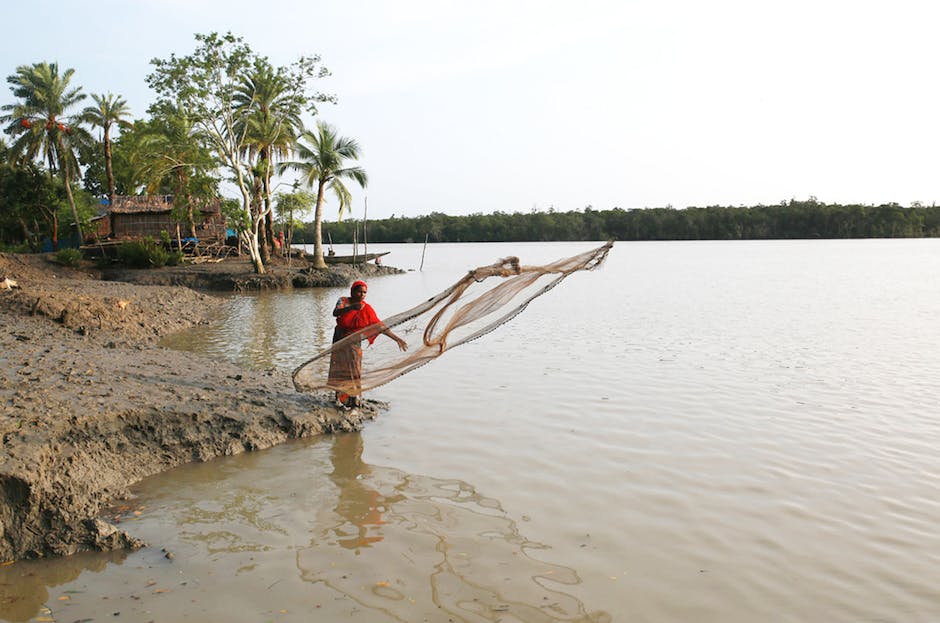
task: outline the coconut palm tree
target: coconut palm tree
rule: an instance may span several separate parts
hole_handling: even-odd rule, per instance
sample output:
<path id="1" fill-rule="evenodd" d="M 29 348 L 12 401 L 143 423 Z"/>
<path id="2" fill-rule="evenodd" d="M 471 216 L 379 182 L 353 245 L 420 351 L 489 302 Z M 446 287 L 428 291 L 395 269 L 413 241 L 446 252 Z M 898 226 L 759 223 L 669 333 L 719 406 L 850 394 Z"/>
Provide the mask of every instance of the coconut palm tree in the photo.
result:
<path id="1" fill-rule="evenodd" d="M 301 175 L 301 181 L 308 187 L 317 189 L 315 213 L 314 268 L 326 268 L 322 246 L 322 211 L 325 200 L 325 192 L 328 188 L 336 194 L 340 205 L 340 216 L 350 205 L 351 194 L 342 180 L 354 180 L 364 189 L 367 185 L 368 179 L 366 171 L 358 166 L 346 166 L 347 161 L 359 159 L 360 147 L 355 139 L 338 136 L 334 127 L 324 122 L 318 122 L 316 131 L 307 130 L 302 133 L 294 149 L 300 161 L 287 163 L 283 168 L 297 170 Z"/>
<path id="2" fill-rule="evenodd" d="M 9 123 L 5 132 L 14 137 L 9 157 L 12 161 L 37 160 L 47 163 L 50 176 L 60 175 L 75 221 L 80 242 L 83 238 L 81 225 L 70 183 L 79 177 L 79 167 L 75 152 L 78 144 L 89 137 L 79 124 L 81 118 L 67 114 L 69 110 L 85 98 L 80 87 L 69 87 L 75 69 L 70 68 L 60 75 L 57 63 L 42 62 L 17 67 L 16 73 L 6 78 L 19 102 L 1 107 L 8 113 L 0 117 L 0 121 Z"/>
<path id="3" fill-rule="evenodd" d="M 254 212 L 263 223 L 263 234 L 259 238 L 262 261 L 267 262 L 273 245 L 272 180 L 277 160 L 285 158 L 303 127 L 300 115 L 302 108 L 302 96 L 292 84 L 290 77 L 281 70 L 276 70 L 266 61 L 259 61 L 237 87 L 233 98 L 241 112 L 236 131 L 245 135 L 244 145 L 246 158 L 253 163 Z"/>
<path id="4" fill-rule="evenodd" d="M 248 127 L 246 146 L 250 158 L 254 163 L 252 170 L 253 180 L 254 210 L 260 219 L 263 231 L 258 233 L 263 262 L 267 262 L 271 256 L 269 252 L 273 245 L 273 220 L 271 196 L 272 192 L 272 179 L 277 159 L 282 159 L 287 156 L 296 139 L 296 130 L 281 118 L 256 112 L 246 119 Z"/>
<path id="5" fill-rule="evenodd" d="M 130 111 L 126 101 L 121 97 L 110 94 L 105 95 L 91 94 L 96 106 L 87 106 L 82 113 L 82 119 L 94 127 L 102 128 L 102 143 L 105 160 L 105 164 L 108 187 L 108 196 L 109 204 L 113 205 L 115 193 L 115 182 L 112 165 L 112 144 L 111 131 L 113 126 L 128 128 L 132 125 L 127 119 L 130 115 Z"/>

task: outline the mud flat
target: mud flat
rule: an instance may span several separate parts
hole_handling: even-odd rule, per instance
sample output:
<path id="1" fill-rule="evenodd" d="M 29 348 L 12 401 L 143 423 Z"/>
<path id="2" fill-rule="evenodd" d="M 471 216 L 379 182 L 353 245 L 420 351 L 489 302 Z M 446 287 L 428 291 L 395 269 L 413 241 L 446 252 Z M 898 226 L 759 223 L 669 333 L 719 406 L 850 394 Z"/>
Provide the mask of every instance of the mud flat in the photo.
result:
<path id="1" fill-rule="evenodd" d="M 16 287 L 0 293 L 0 561 L 71 554 L 81 551 L 139 547 L 144 544 L 98 516 L 106 504 L 127 494 L 128 486 L 147 476 L 184 463 L 268 447 L 291 438 L 358 429 L 365 420 L 375 417 L 382 405 L 368 402 L 356 411 L 337 410 L 324 397 L 296 393 L 287 374 L 274 371 L 247 370 L 232 364 L 158 347 L 157 342 L 163 336 L 200 323 L 210 322 L 226 299 L 197 292 L 187 285 L 224 291 L 345 284 L 364 272 L 349 269 L 299 272 L 291 267 L 277 267 L 266 278 L 253 275 L 246 260 L 178 267 L 156 271 L 76 270 L 55 265 L 45 256 L 0 254 L 0 278 L 16 281 Z M 364 274 L 398 272 L 390 268 L 369 266 Z"/>

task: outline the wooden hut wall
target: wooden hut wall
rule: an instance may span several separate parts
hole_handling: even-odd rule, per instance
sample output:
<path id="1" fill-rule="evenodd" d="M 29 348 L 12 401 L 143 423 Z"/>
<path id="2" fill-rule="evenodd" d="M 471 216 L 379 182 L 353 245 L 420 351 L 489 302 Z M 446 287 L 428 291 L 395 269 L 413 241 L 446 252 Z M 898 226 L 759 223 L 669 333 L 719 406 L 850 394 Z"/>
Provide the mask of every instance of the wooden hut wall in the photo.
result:
<path id="1" fill-rule="evenodd" d="M 111 222 L 110 215 L 105 215 L 105 216 L 93 218 L 90 224 L 91 231 L 89 235 L 96 236 L 100 239 L 104 239 L 111 235 Z"/>
<path id="2" fill-rule="evenodd" d="M 151 237 L 159 239 L 164 231 L 171 237 L 175 239 L 178 223 L 170 217 L 170 213 L 133 213 L 129 214 L 115 213 L 114 218 L 115 238 L 130 238 Z M 223 216 L 217 213 L 211 214 L 201 214 L 204 220 L 196 223 L 196 236 L 203 241 L 219 241 L 225 239 L 226 230 Z M 187 225 L 180 223 L 180 234 L 184 237 L 189 237 L 191 233 Z"/>
<path id="3" fill-rule="evenodd" d="M 133 213 L 129 214 L 115 213 L 114 218 L 114 233 L 117 238 L 132 238 L 147 237 L 159 238 L 163 231 L 175 235 L 176 223 L 170 219 L 169 213 Z"/>
<path id="4" fill-rule="evenodd" d="M 196 225 L 196 233 L 198 238 L 202 241 L 225 241 L 227 231 L 224 216 L 220 213 L 202 213 L 203 222 Z"/>

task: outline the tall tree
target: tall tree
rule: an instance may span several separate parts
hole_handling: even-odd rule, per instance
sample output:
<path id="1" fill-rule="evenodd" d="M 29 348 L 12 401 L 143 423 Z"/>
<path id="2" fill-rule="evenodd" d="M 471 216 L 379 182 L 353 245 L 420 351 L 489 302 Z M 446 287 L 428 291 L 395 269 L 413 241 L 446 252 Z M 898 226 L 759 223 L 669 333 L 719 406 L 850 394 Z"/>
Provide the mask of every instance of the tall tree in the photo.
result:
<path id="1" fill-rule="evenodd" d="M 155 130 L 151 121 L 145 120 L 136 120 L 131 126 L 123 131 L 113 144 L 113 171 L 115 179 L 115 195 L 134 195 L 142 193 L 150 186 L 155 166 L 153 161 L 156 153 L 155 141 L 158 141 L 159 132 Z"/>
<path id="2" fill-rule="evenodd" d="M 326 268 L 322 246 L 322 213 L 325 200 L 325 190 L 332 190 L 338 199 L 340 216 L 351 205 L 351 195 L 343 180 L 354 180 L 364 189 L 367 185 L 368 179 L 366 171 L 358 166 L 347 166 L 347 162 L 358 160 L 361 148 L 355 139 L 338 136 L 334 127 L 324 122 L 318 122 L 316 131 L 306 131 L 302 133 L 295 149 L 299 161 L 286 163 L 285 167 L 300 172 L 302 182 L 310 188 L 316 188 L 314 256 L 314 268 Z"/>
<path id="3" fill-rule="evenodd" d="M 196 34 L 197 49 L 185 58 L 173 55 L 167 60 L 153 59 L 154 72 L 147 76 L 147 83 L 157 92 L 159 105 L 169 102 L 180 105 L 192 116 L 194 124 L 201 129 L 219 160 L 227 170 L 241 197 L 244 216 L 240 221 L 249 223 L 249 227 L 241 233 L 242 239 L 248 248 L 256 273 L 265 273 L 258 240 L 263 214 L 261 210 L 252 211 L 252 176 L 258 161 L 257 152 L 249 148 L 251 141 L 247 119 L 251 114 L 250 110 L 239 104 L 236 94 L 245 76 L 249 75 L 261 59 L 242 39 L 231 34 Z M 327 74 L 319 65 L 319 57 L 300 59 L 283 71 L 290 76 L 291 100 L 297 115 L 324 96 L 307 94 L 309 80 Z"/>
<path id="4" fill-rule="evenodd" d="M 128 122 L 130 111 L 125 100 L 121 97 L 110 94 L 105 95 L 91 94 L 96 105 L 86 107 L 82 113 L 82 119 L 94 127 L 101 128 L 102 132 L 101 142 L 104 155 L 109 205 L 113 205 L 115 194 L 115 181 L 112 164 L 112 139 L 111 132 L 113 127 L 128 128 L 132 125 Z"/>
<path id="5" fill-rule="evenodd" d="M 263 261 L 267 262 L 274 243 L 272 204 L 272 181 L 276 161 L 286 157 L 303 126 L 299 113 L 304 107 L 304 102 L 297 99 L 299 91 L 292 87 L 290 73 L 283 68 L 273 68 L 266 59 L 256 59 L 253 71 L 245 76 L 235 92 L 235 99 L 244 113 L 242 122 L 247 125 L 246 130 L 248 157 L 255 161 L 254 173 L 256 194 L 254 210 L 261 211 L 263 232 L 259 239 Z"/>
<path id="6" fill-rule="evenodd" d="M 315 203 L 316 197 L 310 192 L 296 190 L 290 193 L 277 193 L 277 199 L 276 208 L 280 221 L 286 230 L 287 234 L 284 247 L 289 253 L 293 240 L 294 229 L 302 217 L 308 213 Z"/>
<path id="7" fill-rule="evenodd" d="M 212 174 L 218 165 L 209 148 L 204 135 L 188 113 L 180 107 L 165 104 L 158 108 L 148 127 L 150 134 L 147 157 L 149 178 L 147 190 L 152 193 L 167 189 L 174 197 L 174 215 L 177 220 L 187 222 L 190 237 L 197 238 L 194 209 L 199 204 L 207 203 L 217 194 L 218 180 Z"/>
<path id="8" fill-rule="evenodd" d="M 63 190 L 54 178 L 49 178 L 46 171 L 35 162 L 27 162 L 20 164 L 14 164 L 9 161 L 5 144 L 0 139 L 0 242 L 15 245 L 25 241 L 34 250 L 40 249 L 42 238 L 50 238 L 54 250 L 58 248 L 58 231 L 59 213 L 62 206 L 66 206 Z"/>
<path id="9" fill-rule="evenodd" d="M 8 123 L 5 132 L 15 138 L 9 150 L 13 161 L 38 160 L 46 163 L 51 177 L 59 172 L 73 215 L 80 243 L 83 239 L 81 223 L 71 187 L 72 180 L 78 179 L 80 171 L 76 155 L 76 146 L 83 140 L 88 140 L 88 134 L 79 126 L 80 118 L 69 114 L 69 110 L 85 98 L 80 87 L 69 87 L 75 70 L 70 68 L 60 75 L 57 63 L 43 62 L 19 66 L 14 74 L 7 78 L 13 93 L 20 101 L 1 107 L 8 113 L 0 117 L 0 122 Z"/>

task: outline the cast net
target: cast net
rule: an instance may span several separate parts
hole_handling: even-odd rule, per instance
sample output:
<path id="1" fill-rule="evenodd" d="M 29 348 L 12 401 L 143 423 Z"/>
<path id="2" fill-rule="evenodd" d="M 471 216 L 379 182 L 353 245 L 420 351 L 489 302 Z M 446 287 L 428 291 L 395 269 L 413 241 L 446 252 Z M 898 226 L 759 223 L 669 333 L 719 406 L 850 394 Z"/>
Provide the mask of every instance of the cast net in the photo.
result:
<path id="1" fill-rule="evenodd" d="M 611 241 L 595 249 L 541 266 L 523 266 L 517 257 L 507 257 L 491 265 L 474 269 L 450 287 L 418 305 L 344 337 L 294 370 L 293 381 L 297 391 L 314 391 L 329 390 L 352 395 L 383 385 L 434 360 L 446 351 L 481 337 L 517 316 L 536 298 L 549 291 L 575 272 L 594 269 L 602 264 L 613 245 Z M 395 341 L 380 333 L 387 329 L 407 342 L 408 351 L 401 351 Z M 373 344 L 368 344 L 368 338 L 376 338 Z"/>

